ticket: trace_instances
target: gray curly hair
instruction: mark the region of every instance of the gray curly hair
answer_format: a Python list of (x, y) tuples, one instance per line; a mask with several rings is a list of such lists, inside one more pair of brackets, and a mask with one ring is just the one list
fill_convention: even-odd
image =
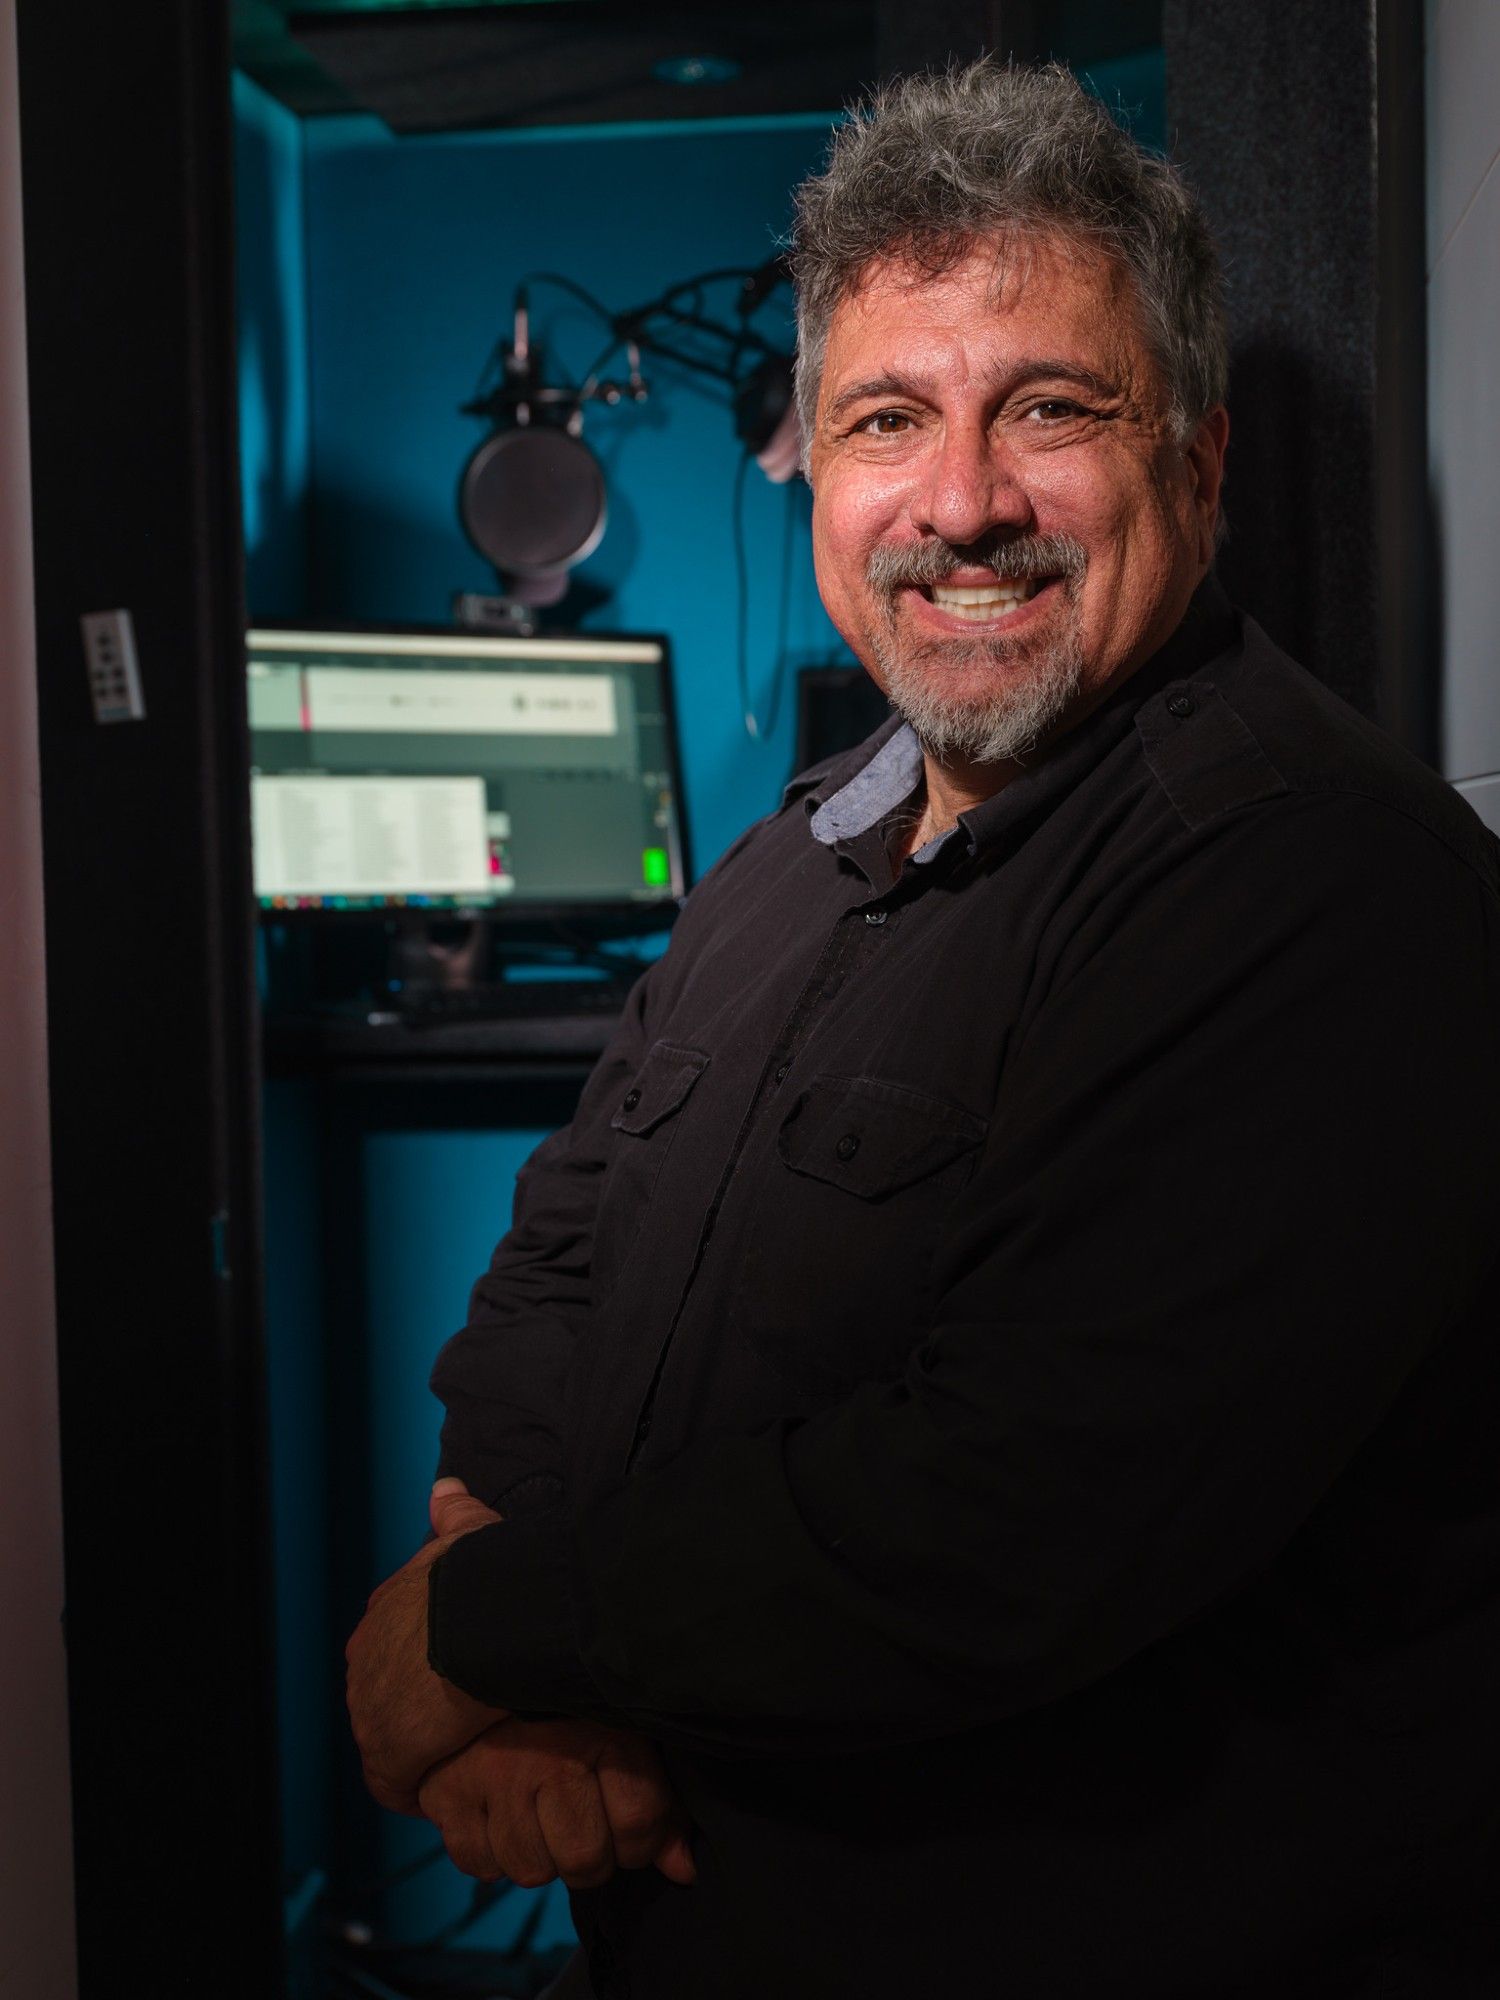
[(805, 469), (830, 321), (872, 260), (899, 254), (938, 275), (960, 263), (976, 239), (1052, 236), (1115, 257), (1134, 283), (1144, 335), (1163, 372), (1179, 437), (1185, 442), (1200, 419), (1225, 398), (1227, 343), (1220, 266), (1206, 219), (1178, 169), (1130, 140), (1100, 103), (1061, 64), (1029, 69), (985, 58), (965, 68), (903, 78), (876, 91), (835, 134), (824, 171), (799, 188), (790, 259), (797, 296), (796, 393)]

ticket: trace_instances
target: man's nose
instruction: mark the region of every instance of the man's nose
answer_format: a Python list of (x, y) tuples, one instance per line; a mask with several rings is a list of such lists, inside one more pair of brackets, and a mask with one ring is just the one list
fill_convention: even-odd
[(929, 475), (913, 502), (913, 527), (959, 545), (978, 543), (998, 528), (1013, 532), (1032, 525), (1032, 510), (1014, 455), (987, 429), (965, 427), (947, 431), (929, 469)]

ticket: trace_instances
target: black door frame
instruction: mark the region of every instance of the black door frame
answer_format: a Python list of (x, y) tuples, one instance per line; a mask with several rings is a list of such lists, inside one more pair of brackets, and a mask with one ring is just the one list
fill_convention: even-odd
[[(83, 2000), (122, 1990), (265, 2000), (282, 1989), (259, 1194), (259, 1087), (249, 835), (233, 301), (232, 141), (228, 7), (192, 0), (123, 9), (112, 0), (19, 0), (18, 17), (69, 1669), (80, 1978)], [(87, 611), (129, 608), (139, 648), (145, 720), (98, 724), (88, 698), (78, 619)]]

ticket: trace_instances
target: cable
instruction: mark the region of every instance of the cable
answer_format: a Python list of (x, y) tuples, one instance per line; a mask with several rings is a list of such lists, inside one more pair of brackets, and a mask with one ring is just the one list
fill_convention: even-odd
[[(693, 373), (709, 376), (733, 390), (740, 388), (746, 354), (768, 357), (779, 351), (748, 322), (773, 286), (746, 296), (764, 277), (768, 267), (721, 267), (680, 281), (646, 304), (613, 314), (596, 295), (567, 275), (546, 269), (529, 272), (517, 284), (518, 299), (533, 285), (552, 286), (577, 301), (610, 330), (610, 340), (584, 374), (581, 385), (566, 385), (577, 406), (592, 396), (597, 387), (599, 372), (620, 344), (645, 350)], [(486, 358), (472, 397), (463, 407), (465, 414), (492, 414), (486, 406), (501, 393), (505, 339), (501, 335)], [(709, 316), (704, 299), (705, 286), (729, 280), (740, 280), (741, 296), (736, 302), (737, 325), (725, 325)], [(676, 337), (669, 341), (656, 331), (653, 322)], [(638, 372), (632, 355), (632, 382)]]
[(781, 558), (782, 583), (778, 619), (772, 706), (765, 728), (767, 736), (774, 732), (787, 677), (785, 671), (787, 658), (792, 590), (792, 570), (796, 544), (795, 533), (798, 501), (797, 481), (788, 481), (784, 491), (783, 526)]
[(750, 693), (748, 660), (749, 580), (744, 517), (745, 480), (754, 455), (747, 449), (743, 452), (736, 469), (732, 503), (732, 532), (737, 584), (737, 627), (736, 638), (737, 684), (745, 731), (751, 741), (765, 742), (775, 733), (787, 678), (784, 672), (789, 628), (796, 484), (788, 484), (784, 505), (781, 558), (782, 579), (769, 706), (763, 718), (756, 714)]
[(707, 284), (733, 278), (744, 280), (757, 277), (761, 267), (745, 267), (716, 268), (679, 282), (662, 295), (665, 299), (672, 299), (679, 293), (690, 288), (700, 288)]
[(736, 653), (738, 691), (744, 727), (751, 740), (760, 740), (760, 728), (752, 709), (748, 681), (748, 566), (745, 547), (743, 497), (746, 474), (751, 461), (751, 453), (744, 449), (737, 464), (732, 497), (731, 519), (737, 590)]
[(582, 302), (597, 316), (613, 329), (617, 323), (617, 316), (611, 313), (596, 297), (575, 281), (562, 274), (549, 271), (530, 272), (518, 282), (520, 288), (535, 284), (545, 283), (566, 291)]
[[(629, 334), (643, 350), (676, 362), (691, 370), (709, 375), (731, 386), (735, 386), (735, 375), (723, 360), (709, 353), (697, 353), (669, 343), (640, 324), (632, 321)], [(681, 315), (666, 314), (677, 328), (690, 334), (705, 332), (718, 339), (728, 341), (728, 335), (706, 322), (700, 324)]]
[(600, 371), (609, 359), (624, 342), (624, 336), (612, 334), (610, 340), (600, 351), (596, 358), (585, 372), (579, 392), (580, 402), (588, 397), (596, 385)]

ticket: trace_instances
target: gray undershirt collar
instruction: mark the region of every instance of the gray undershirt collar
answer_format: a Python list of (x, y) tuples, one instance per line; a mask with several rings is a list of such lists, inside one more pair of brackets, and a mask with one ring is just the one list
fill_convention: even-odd
[[(922, 781), (924, 765), (921, 747), (909, 724), (904, 724), (844, 786), (815, 810), (808, 824), (815, 839), (830, 846), (870, 830), (909, 798)], [(914, 863), (926, 865), (956, 834), (968, 832), (958, 824), (937, 834), (908, 858)]]

